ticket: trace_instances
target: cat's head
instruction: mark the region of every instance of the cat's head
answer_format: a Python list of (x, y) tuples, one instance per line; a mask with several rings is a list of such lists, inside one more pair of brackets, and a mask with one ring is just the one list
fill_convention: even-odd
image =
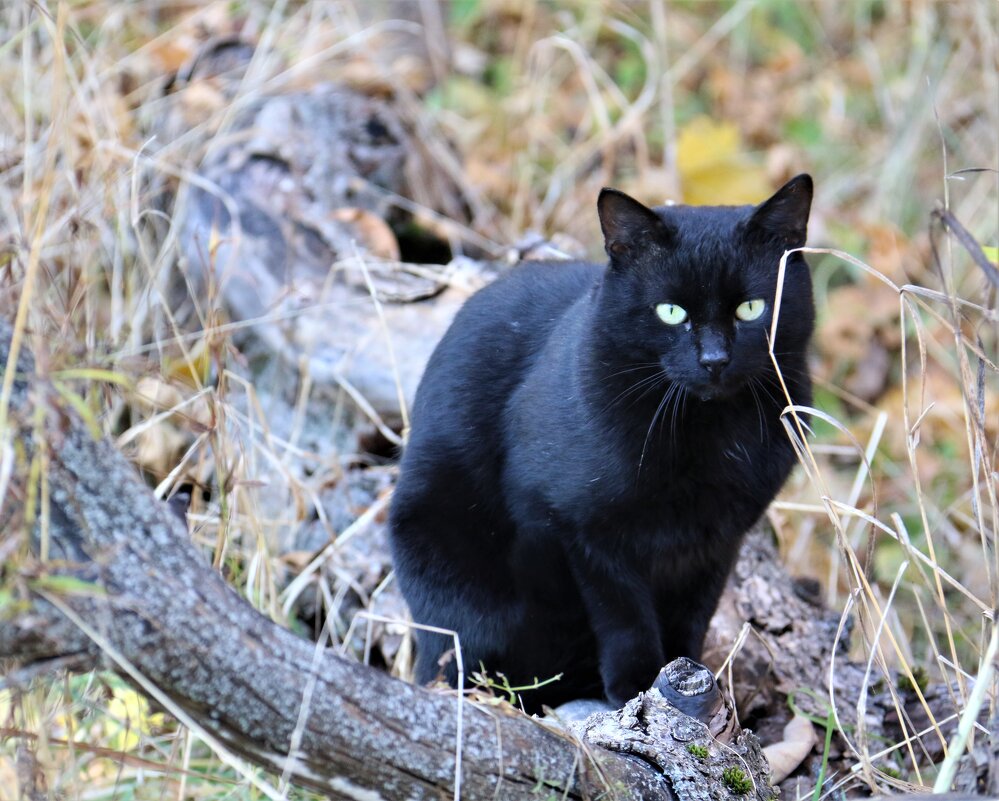
[[(798, 175), (758, 206), (676, 206), (649, 208), (621, 192), (605, 188), (599, 196), (598, 211), (610, 262), (602, 285), (596, 325), (603, 349), (618, 362), (660, 365), (668, 377), (702, 400), (731, 397), (757, 378), (774, 374), (766, 340), (771, 330), (778, 287), (779, 264), (785, 251), (804, 246), (812, 194), (812, 179), (807, 175)], [(809, 268), (799, 252), (787, 258), (774, 345), (779, 364), (804, 353), (815, 322)]]

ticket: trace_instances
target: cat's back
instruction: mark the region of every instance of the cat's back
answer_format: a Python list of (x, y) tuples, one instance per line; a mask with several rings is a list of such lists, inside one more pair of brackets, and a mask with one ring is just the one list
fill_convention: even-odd
[(481, 429), (498, 416), (499, 409), (521, 380), (560, 319), (573, 311), (575, 305), (591, 291), (603, 273), (602, 266), (582, 261), (539, 262), (522, 263), (477, 293), (466, 302), (431, 357), (417, 394), (413, 417), (414, 435), (426, 427), (440, 435), (442, 429), (433, 423), (445, 420), (458, 420)]

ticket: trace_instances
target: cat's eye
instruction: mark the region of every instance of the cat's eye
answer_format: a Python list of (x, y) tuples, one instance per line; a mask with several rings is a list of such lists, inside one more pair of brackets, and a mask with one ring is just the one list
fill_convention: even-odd
[(764, 299), (755, 299), (741, 303), (736, 309), (736, 315), (738, 319), (745, 321), (752, 321), (757, 319), (763, 314), (765, 307)]
[(672, 325), (678, 325), (686, 321), (688, 317), (686, 310), (679, 305), (667, 303), (657, 304), (655, 309), (658, 316), (663, 322)]

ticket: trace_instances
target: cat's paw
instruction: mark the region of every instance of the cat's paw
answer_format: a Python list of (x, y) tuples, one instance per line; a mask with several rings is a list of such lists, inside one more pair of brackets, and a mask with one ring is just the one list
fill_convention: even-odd
[(608, 699), (616, 708), (621, 708), (630, 700), (651, 687), (662, 666), (657, 663), (650, 662), (642, 665), (629, 665), (625, 670), (605, 671), (604, 688)]

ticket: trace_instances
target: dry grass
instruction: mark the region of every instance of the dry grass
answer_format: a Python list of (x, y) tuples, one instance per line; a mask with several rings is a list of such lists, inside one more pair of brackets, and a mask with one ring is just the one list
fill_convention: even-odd
[[(454, 143), (462, 162), (448, 167), (468, 200), (473, 231), (500, 250), (530, 229), (570, 235), (598, 255), (594, 199), (600, 185), (616, 185), (646, 200), (750, 201), (795, 171), (810, 170), (818, 186), (810, 242), (839, 249), (812, 255), (820, 320), (815, 359), (820, 416), (798, 472), (770, 514), (790, 570), (820, 578), (827, 601), (859, 622), (851, 654), (894, 688), (899, 674), (952, 685), (952, 716), (996, 715), (996, 682), (981, 682), (999, 603), (997, 456), (996, 290), (957, 239), (930, 218), (934, 208), (947, 208), (997, 260), (997, 6), (987, 0), (959, 2), (622, 2), (550, 4), (533, 0), (454, 1), (451, 16), (385, 24), (405, 3), (317, 2), (280, 3), (82, 2), (70, 4), (13, 2), (0, 9), (0, 309), (16, 316), (20, 341), (63, 386), (65, 396), (134, 457), (163, 497), (185, 482), (200, 487), (191, 509), (195, 540), (256, 607), (286, 623), (293, 596), (308, 589), (322, 619), (342, 607), (350, 581), (286, 583), (306, 563), (285, 553), (324, 491), (337, 483), (353, 457), (348, 448), (318, 454), (302, 433), (317, 416), (338, 414), (304, 380), (296, 404), (301, 416), (286, 437), (271, 431), (250, 375), (233, 355), (233, 332), (215, 296), (176, 299), (166, 291), (179, 261), (174, 194), (242, 105), (266, 93), (332, 79), (394, 96), (426, 131), (427, 152), (443, 164)], [(135, 695), (109, 674), (33, 682), (25, 691), (0, 690), (0, 725), (26, 734), (0, 743), (0, 798), (14, 798), (27, 780), (19, 746), (30, 741), (48, 798), (257, 798), (253, 789), (184, 728), (140, 711)], [(250, 68), (230, 103), (208, 94), (178, 99), (165, 93), (166, 81), (207, 38), (238, 33), (259, 43)], [(912, 743), (873, 743), (858, 729), (845, 733), (858, 758), (856, 775), (831, 777), (823, 789), (933, 785), (942, 766), (927, 766)], [(440, 23), (450, 31), (456, 70), (441, 74), (438, 61), (399, 60), (380, 43), (387, 27), (421, 34)], [(326, 572), (347, 576), (338, 549), (368, 531), (374, 512), (360, 521), (319, 520), (335, 543), (324, 554)], [(0, 429), (12, 378), (9, 370), (0, 397)], [(164, 128), (164, 116), (181, 108), (180, 127)], [(953, 742), (942, 779), (964, 746)], [(45, 530), (44, 502), (33, 513)]]

